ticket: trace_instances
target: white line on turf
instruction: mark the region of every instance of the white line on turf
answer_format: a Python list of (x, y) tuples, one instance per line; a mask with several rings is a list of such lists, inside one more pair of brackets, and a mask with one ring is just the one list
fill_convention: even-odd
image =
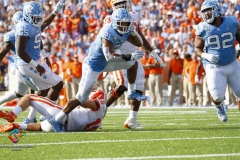
[(59, 145), (64, 144), (62, 145), (73, 144), (79, 144), (96, 143), (114, 143), (131, 142), (136, 142), (153, 141), (173, 141), (180, 140), (178, 141), (185, 140), (207, 140), (224, 139), (240, 139), (240, 137), (204, 137), (200, 138), (168, 138), (152, 139), (145, 139), (129, 140), (105, 140), (83, 141), (66, 142), (56, 142), (42, 143), (26, 144), (29, 145), (39, 146), (48, 145)]
[[(227, 157), (240, 156), (240, 153), (228, 153), (224, 154), (207, 154), (191, 155), (173, 155), (157, 156), (152, 156), (136, 157), (129, 157), (113, 158), (88, 158), (84, 160), (94, 160), (92, 159), (97, 160), (125, 160), (134, 159), (138, 160), (143, 159), (174, 159), (172, 158), (177, 159), (194, 158), (212, 157)], [(63, 159), (66, 160), (68, 159)], [(78, 159), (73, 159), (76, 160)], [(85, 159), (80, 159), (83, 160)], [(72, 158), (71, 160), (73, 160)]]

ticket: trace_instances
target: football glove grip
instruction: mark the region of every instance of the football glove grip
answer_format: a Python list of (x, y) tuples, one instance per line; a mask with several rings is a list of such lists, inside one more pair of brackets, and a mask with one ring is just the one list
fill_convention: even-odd
[(134, 52), (128, 55), (124, 55), (123, 53), (122, 58), (123, 59), (127, 61), (134, 61), (142, 58), (144, 54), (143, 52), (137, 50), (137, 51)]
[(52, 14), (57, 15), (62, 8), (63, 8), (65, 4), (65, 0), (60, 0), (57, 4), (52, 13)]
[(219, 57), (216, 55), (203, 52), (201, 55), (201, 57), (214, 64), (218, 62), (219, 61)]

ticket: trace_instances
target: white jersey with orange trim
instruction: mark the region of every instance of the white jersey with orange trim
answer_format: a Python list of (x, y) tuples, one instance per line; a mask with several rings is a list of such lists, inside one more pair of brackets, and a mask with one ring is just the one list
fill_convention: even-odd
[(81, 107), (73, 110), (73, 111), (69, 113), (67, 120), (67, 131), (93, 131), (97, 129), (101, 124), (102, 119), (105, 114), (106, 110), (106, 103), (97, 99), (95, 100), (98, 101), (100, 105), (98, 109), (99, 110), (93, 111), (90, 109), (85, 108)]
[[(98, 109), (96, 111), (92, 111), (91, 109), (80, 107), (75, 109), (71, 112), (68, 114), (67, 118), (63, 121), (64, 125), (64, 129), (67, 131), (93, 131), (97, 129), (100, 126), (102, 119), (106, 112), (106, 104), (105, 100), (97, 99), (95, 99), (96, 103), (100, 104), (99, 105)], [(39, 113), (49, 119), (54, 116), (58, 113), (63, 109), (63, 107), (56, 104), (52, 101), (50, 99), (32, 94), (30, 96), (30, 103), (32, 107), (36, 109)], [(41, 123), (41, 126), (42, 130), (49, 132), (50, 131), (54, 131), (53, 126), (50, 125), (47, 120), (46, 120)]]

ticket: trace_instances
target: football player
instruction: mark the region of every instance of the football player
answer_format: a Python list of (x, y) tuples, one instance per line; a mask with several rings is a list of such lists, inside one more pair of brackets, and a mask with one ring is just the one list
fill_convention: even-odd
[[(39, 96), (32, 94), (23, 96), (18, 103), (16, 108), (9, 112), (5, 111), (0, 111), (0, 118), (3, 118), (12, 124), (0, 126), (0, 132), (7, 132), (16, 129), (26, 130), (33, 131), (44, 131), (49, 132), (54, 130), (53, 126), (46, 120), (40, 123), (41, 124), (36, 123), (24, 124), (12, 123), (17, 118), (18, 114), (26, 110), (30, 105), (37, 110), (40, 114), (44, 115), (48, 119), (54, 116), (61, 111), (63, 107), (59, 106), (49, 99), (44, 97)], [(66, 132), (79, 131), (94, 131), (100, 126), (102, 119), (106, 112), (106, 98), (105, 93), (101, 90), (98, 90), (91, 92), (88, 102), (83, 104), (82, 106), (75, 109), (67, 115), (63, 121), (64, 124), (62, 129)]]
[[(203, 22), (199, 23), (196, 30), (195, 49), (195, 53), (202, 58), (202, 61), (206, 72), (206, 76), (208, 87), (211, 97), (212, 101), (216, 107), (218, 118), (223, 122), (227, 122), (227, 115), (225, 111), (226, 107), (224, 103), (224, 98), (226, 90), (227, 85), (229, 85), (238, 99), (240, 99), (240, 85), (239, 81), (240, 75), (240, 65), (236, 58), (236, 51), (234, 45), (236, 38), (240, 43), (240, 24), (235, 16), (222, 16), (223, 10), (218, 1), (212, 0), (207, 0), (202, 3), (201, 8), (201, 13)], [(237, 105), (240, 106), (240, 103)]]
[(77, 106), (81, 104), (87, 103), (87, 99), (100, 74), (103, 72), (107, 72), (122, 69), (129, 69), (129, 81), (131, 84), (135, 83), (137, 66), (136, 59), (140, 59), (144, 54), (141, 52), (130, 52), (126, 55), (117, 54), (116, 51), (126, 40), (133, 44), (139, 47), (142, 46), (142, 40), (138, 33), (133, 29), (132, 19), (129, 13), (126, 9), (120, 8), (115, 10), (112, 14), (111, 20), (111, 25), (106, 25), (102, 27), (99, 33), (94, 41), (90, 46), (88, 56), (84, 59), (82, 67), (82, 77), (79, 86), (78, 92), (74, 98), (67, 102), (67, 103), (61, 112), (51, 119), (49, 121), (54, 127), (57, 132), (62, 132), (63, 119)]
[(16, 42), (15, 40), (16, 56), (16, 64), (19, 71), (22, 75), (29, 77), (36, 86), (41, 94), (47, 95), (50, 100), (56, 101), (63, 86), (63, 82), (61, 77), (52, 72), (51, 68), (44, 63), (41, 63), (40, 58), (40, 48), (41, 42), (40, 38), (41, 34), (41, 27), (43, 23), (43, 15), (44, 15), (42, 7), (37, 2), (31, 1), (24, 4), (23, 9), (23, 18), (17, 23), (16, 28), (15, 36)]
[[(15, 66), (14, 70), (17, 80), (17, 87), (15, 91), (10, 93), (6, 95), (0, 99), (0, 104), (2, 104), (6, 102), (14, 99), (19, 98), (28, 93), (29, 89), (29, 87), (33, 90), (38, 91), (38, 88), (32, 82), (28, 77), (21, 74), (15, 64)], [(15, 47), (15, 28), (9, 32), (4, 35), (4, 42), (2, 48), (0, 52), (0, 60), (2, 60), (5, 55), (11, 50), (13, 54), (14, 63), (16, 63), (15, 56), (16, 58)], [(46, 18), (41, 26), (41, 31), (43, 31), (53, 20), (58, 13), (64, 6), (65, 1), (59, 1), (56, 6), (52, 13), (47, 17)], [(14, 25), (15, 26), (23, 16), (22, 11), (17, 11), (13, 16), (12, 21)], [(35, 116), (35, 111), (31, 109), (29, 115), (25, 120), (25, 123), (29, 123), (34, 121), (36, 122)], [(41, 48), (41, 52), (40, 50), (41, 55), (48, 66), (51, 66), (47, 55), (42, 47)], [(36, 94), (43, 96), (47, 96), (47, 92), (39, 92)]]
[[(111, 93), (107, 100), (107, 107), (108, 107), (121, 96), (123, 95), (125, 91), (131, 92), (132, 91), (127, 88), (132, 88), (136, 87), (136, 91), (139, 95), (143, 95), (144, 87), (144, 70), (142, 64), (140, 60), (137, 60), (138, 66), (136, 82), (136, 86), (132, 86), (134, 85), (128, 83), (127, 72), (127, 70), (125, 69), (120, 70), (113, 72), (117, 86)], [(141, 96), (133, 96), (133, 94), (128, 94), (128, 99), (130, 100), (130, 104), (131, 106), (129, 115), (124, 124), (124, 127), (129, 128), (135, 128), (137, 129), (144, 128), (138, 124), (137, 121), (137, 116), (139, 109), (141, 101)], [(143, 46), (142, 46), (146, 52), (150, 52), (153, 57), (155, 58), (156, 62), (160, 62), (157, 65), (162, 68), (164, 67), (164, 64), (162, 60), (151, 46), (142, 33), (139, 26), (140, 16), (138, 12), (130, 11), (129, 12), (132, 18), (134, 26), (135, 26), (135, 30), (141, 37), (143, 41)], [(117, 8), (124, 8), (128, 10), (130, 10), (130, 5), (128, 0), (110, 0), (110, 4), (114, 12)], [(120, 52), (124, 55), (124, 54), (133, 52), (137, 51), (137, 46), (126, 41), (123, 44), (120, 48)], [(108, 15), (104, 20), (104, 24), (112, 22), (111, 21), (111, 19)], [(147, 99), (142, 99), (144, 100), (148, 99), (146, 98)]]

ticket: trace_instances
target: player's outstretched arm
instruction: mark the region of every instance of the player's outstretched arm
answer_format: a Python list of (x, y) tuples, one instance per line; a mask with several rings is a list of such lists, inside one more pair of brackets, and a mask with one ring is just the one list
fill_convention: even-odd
[(5, 56), (10, 50), (13, 45), (11, 45), (13, 44), (9, 42), (5, 42), (2, 46), (0, 52), (0, 61), (2, 61), (2, 60)]
[(51, 24), (51, 23), (59, 12), (65, 5), (65, 0), (60, 0), (55, 7), (52, 13), (44, 19), (44, 21), (41, 27), (41, 31), (43, 31), (47, 26)]
[(143, 41), (140, 35), (136, 32), (135, 28), (131, 31), (129, 32), (131, 33), (127, 40), (129, 42), (138, 47), (141, 47), (143, 45)]
[[(160, 63), (158, 64), (156, 63), (156, 65), (161, 67), (162, 69), (165, 65), (162, 59), (161, 58), (155, 51), (151, 46), (149, 42), (147, 41), (145, 37), (141, 31), (140, 26), (140, 24), (138, 24), (138, 33), (142, 39), (143, 43), (142, 48), (146, 51), (149, 51), (152, 56), (154, 57), (155, 61), (156, 62), (156, 61)], [(147, 53), (149, 52), (145, 52)]]
[(28, 124), (27, 125), (27, 126), (26, 130), (31, 131), (42, 131), (41, 126), (41, 124), (37, 123), (30, 123)]

